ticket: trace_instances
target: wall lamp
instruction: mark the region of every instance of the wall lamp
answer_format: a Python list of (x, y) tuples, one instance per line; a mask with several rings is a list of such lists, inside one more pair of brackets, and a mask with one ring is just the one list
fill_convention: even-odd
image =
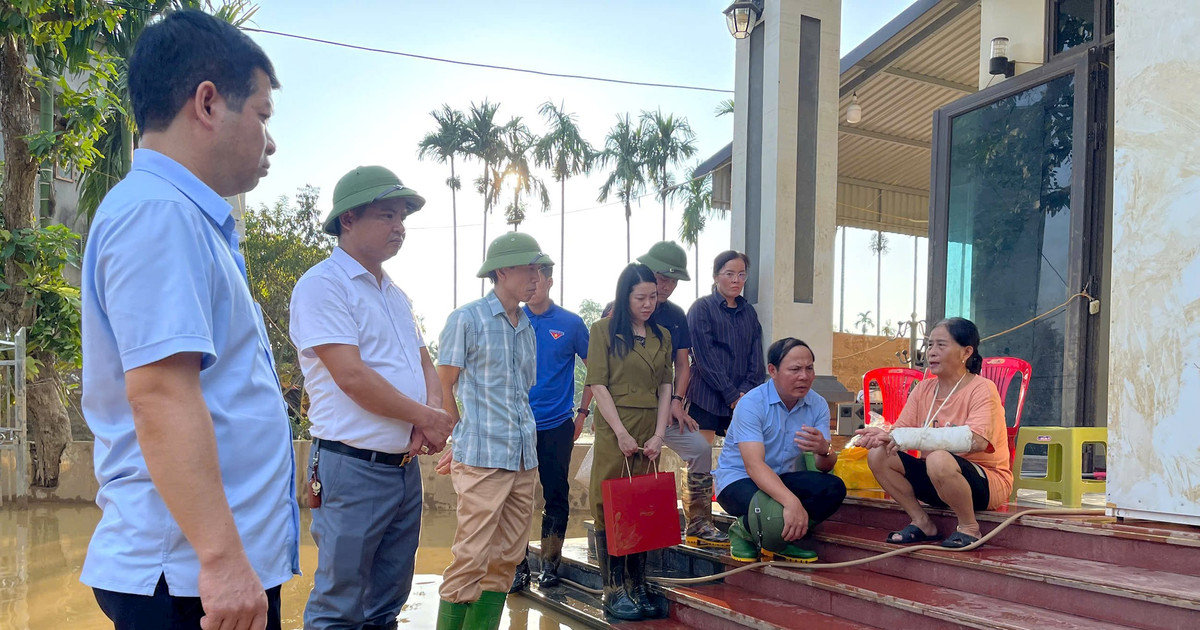
[(729, 31), (735, 39), (744, 39), (748, 37), (763, 13), (763, 0), (736, 0), (724, 10)]
[(1008, 56), (1008, 51), (1009, 39), (1006, 37), (996, 37), (991, 40), (991, 52), (989, 62), (989, 74), (994, 75), (1003, 75), (1006, 79), (1015, 75), (1015, 62), (1010, 60)]

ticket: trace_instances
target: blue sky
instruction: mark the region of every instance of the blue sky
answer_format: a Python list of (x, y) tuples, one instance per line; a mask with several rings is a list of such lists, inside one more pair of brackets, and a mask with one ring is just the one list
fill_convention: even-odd
[[(427, 206), (408, 221), (409, 237), (401, 253), (384, 266), (423, 314), (432, 340), (451, 308), (451, 207), (446, 165), (416, 160), (416, 144), (434, 125), (428, 113), (446, 103), (461, 110), (485, 98), (500, 103), (499, 120), (521, 115), (536, 132), (545, 129), (536, 109), (545, 100), (561, 101), (576, 114), (585, 137), (598, 146), (619, 114), (658, 109), (687, 118), (696, 133), (697, 153), (688, 168), (717, 151), (732, 138), (732, 117), (714, 118), (713, 110), (728, 94), (620, 85), (463, 67), (250, 33), (272, 58), (283, 87), (275, 96), (276, 113), (270, 127), (279, 147), (269, 176), (246, 198), (251, 205), (270, 203), (308, 183), (320, 188), (322, 209), (327, 210), (336, 179), (358, 164), (386, 165), (427, 198)], [(253, 27), (373, 47), (496, 65), (642, 81), (733, 89), (734, 45), (721, 14), (727, 0), (632, 1), (628, 0), (542, 2), (522, 1), (357, 1), (332, 4), (307, 0), (260, 0)], [(596, 199), (602, 174), (569, 180), (566, 193), (567, 221), (564, 306), (575, 309), (584, 298), (607, 302), (625, 261), (623, 212), (619, 204), (603, 206)], [(481, 170), (477, 163), (458, 164), (465, 188), (458, 194), (459, 305), (481, 295), (474, 273), (482, 260), (482, 197), (466, 189)], [(867, 252), (867, 233), (851, 229), (847, 246), (847, 325), (863, 310), (875, 310), (875, 264)], [(884, 257), (884, 319), (899, 319), (911, 312), (912, 237), (891, 237), (892, 253)], [(847, 52), (910, 4), (910, 0), (846, 0), (842, 8), (842, 52)], [(544, 214), (534, 205), (521, 229), (534, 235), (547, 252), (559, 259), (559, 201), (557, 185), (543, 172), (551, 191), (552, 209)], [(632, 245), (635, 257), (661, 238), (662, 213), (658, 202), (650, 196), (634, 207)], [(701, 293), (707, 293), (712, 257), (730, 244), (728, 219), (713, 220), (700, 241)], [(697, 290), (694, 283), (681, 283), (674, 299), (687, 308)], [(488, 239), (507, 229), (501, 215), (488, 219)], [(677, 237), (679, 212), (668, 211), (668, 236)]]

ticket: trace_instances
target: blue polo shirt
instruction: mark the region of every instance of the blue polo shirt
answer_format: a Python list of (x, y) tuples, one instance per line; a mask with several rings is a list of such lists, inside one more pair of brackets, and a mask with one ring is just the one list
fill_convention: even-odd
[(299, 572), (299, 526), (291, 432), (261, 312), (251, 298), (229, 204), (182, 165), (160, 153), (138, 148), (130, 172), (103, 200), (92, 223), (82, 266), (82, 398), (84, 419), (95, 436), (94, 467), (99, 486), (96, 500), (103, 513), (90, 542), (80, 581), (95, 588), (136, 595), (152, 595), (162, 575), (172, 596), (198, 597), (199, 560), (150, 478), (137, 436), (125, 387), (125, 372), (183, 352), (201, 356), (199, 383), (215, 436), (223, 489), (248, 560), (265, 588), (274, 588)]
[(536, 383), (530, 392), (530, 403), (539, 431), (556, 428), (573, 417), (575, 370), (575, 356), (586, 361), (589, 341), (589, 332), (580, 316), (552, 303), (543, 314), (535, 315), (527, 306), (523, 307), (536, 333), (537, 351), (537, 376)]
[(736, 406), (714, 474), (717, 494), (732, 483), (749, 477), (738, 445), (742, 442), (758, 442), (764, 445), (765, 463), (779, 475), (797, 470), (797, 461), (803, 452), (794, 442), (796, 432), (807, 426), (816, 427), (828, 441), (830, 434), (830, 418), (827, 401), (812, 390), (789, 411), (780, 398), (773, 380), (767, 382), (752, 389), (742, 397)]

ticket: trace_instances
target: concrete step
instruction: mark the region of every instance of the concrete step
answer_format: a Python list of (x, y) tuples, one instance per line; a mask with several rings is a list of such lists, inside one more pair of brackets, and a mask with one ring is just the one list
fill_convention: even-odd
[[(1115, 567), (1110, 564), (1037, 552), (986, 546), (972, 552), (922, 551), (865, 565), (870, 571), (933, 585), (952, 588), (1055, 611), (1151, 630), (1181, 628), (1200, 625), (1200, 578), (1133, 567)], [(839, 562), (864, 558), (893, 550), (899, 546), (883, 542), (887, 535), (886, 530), (828, 521), (814, 532), (822, 562)]]
[(600, 630), (612, 629), (619, 630), (687, 630), (694, 627), (671, 619), (634, 622), (606, 619), (599, 597), (566, 585), (550, 589), (540, 589), (535, 586), (521, 592), (521, 596), (529, 598), (543, 606), (556, 611), (580, 623), (580, 627), (594, 628)]

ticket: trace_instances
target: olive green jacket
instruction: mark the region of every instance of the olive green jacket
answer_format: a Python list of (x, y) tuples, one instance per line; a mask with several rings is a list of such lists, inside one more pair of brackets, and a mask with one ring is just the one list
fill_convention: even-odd
[(670, 333), (659, 325), (662, 341), (648, 327), (645, 347), (636, 342), (623, 359), (611, 352), (610, 335), (611, 318), (604, 318), (592, 325), (590, 331), (586, 385), (602, 385), (607, 387), (616, 406), (653, 409), (658, 407), (658, 389), (661, 384), (671, 384), (673, 380), (673, 355)]

